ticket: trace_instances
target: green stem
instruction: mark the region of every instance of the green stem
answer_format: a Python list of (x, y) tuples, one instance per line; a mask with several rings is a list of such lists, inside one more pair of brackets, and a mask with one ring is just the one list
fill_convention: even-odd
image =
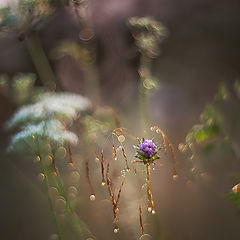
[(57, 220), (53, 205), (51, 198), (49, 194), (49, 189), (50, 187), (48, 179), (48, 173), (46, 172), (44, 167), (43, 166), (42, 162), (40, 160), (40, 166), (41, 170), (43, 173), (45, 177), (43, 181), (45, 188), (46, 193), (48, 200), (49, 206), (53, 221), (55, 225), (56, 229), (59, 239), (59, 240), (63, 240), (64, 239), (63, 237), (63, 233), (61, 232), (61, 228), (60, 228), (58, 223)]
[(48, 88), (50, 91), (54, 91), (60, 87), (56, 84), (56, 80), (47, 57), (42, 46), (41, 42), (39, 38), (35, 33), (31, 33), (31, 34), (26, 40), (26, 44), (30, 55), (37, 71), (40, 79), (44, 86)]
[(142, 131), (144, 131), (145, 130), (147, 126), (148, 120), (147, 101), (146, 89), (144, 86), (144, 81), (146, 78), (146, 77), (151, 75), (150, 70), (151, 63), (148, 57), (143, 54), (140, 59), (139, 73), (140, 77), (140, 82), (138, 90), (139, 95), (138, 96), (139, 106), (139, 110), (141, 122)]

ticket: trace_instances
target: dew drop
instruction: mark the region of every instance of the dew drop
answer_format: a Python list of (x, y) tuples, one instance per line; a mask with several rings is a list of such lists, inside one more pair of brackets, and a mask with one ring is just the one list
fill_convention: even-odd
[(48, 155), (44, 158), (44, 163), (49, 166), (50, 165), (51, 165), (53, 160), (52, 156)]
[(114, 159), (116, 162), (117, 158), (117, 157), (115, 157)]
[(66, 202), (64, 198), (63, 197), (59, 197), (56, 201), (55, 203), (57, 208), (59, 209), (63, 209), (66, 205)]
[(73, 162), (69, 162), (68, 164), (71, 168), (72, 166), (73, 168), (74, 164)]
[(57, 188), (53, 187), (50, 187), (49, 192), (50, 196), (52, 199), (52, 200), (56, 198), (58, 196), (58, 192)]
[(99, 158), (97, 156), (95, 159), (96, 162), (99, 162)]
[(118, 135), (118, 141), (122, 143), (123, 142), (125, 141), (125, 136), (124, 135), (120, 135), (119, 137)]
[(178, 146), (179, 151), (181, 152), (185, 152), (187, 150), (186, 146), (182, 143), (181, 142)]
[(41, 160), (39, 156), (36, 156), (36, 158), (34, 160), (35, 163), (40, 162), (40, 160)]
[(55, 153), (56, 158), (61, 159), (62, 159), (66, 156), (67, 152), (65, 147), (62, 146), (58, 148)]
[(158, 129), (157, 128), (156, 133), (160, 134), (160, 130)]
[(232, 192), (237, 193), (239, 190), (240, 184), (236, 184), (236, 185), (232, 187)]
[(119, 231), (119, 229), (115, 228), (114, 231), (114, 233), (118, 233)]
[(69, 200), (71, 200), (71, 201), (75, 199), (76, 198), (76, 194), (74, 193), (69, 193), (68, 196)]
[(95, 201), (96, 198), (94, 194), (93, 194), (92, 195), (91, 194), (89, 198), (91, 201)]
[(52, 234), (49, 238), (49, 240), (58, 240), (59, 239), (57, 234)]
[(152, 212), (152, 208), (150, 207), (149, 206), (147, 210), (150, 214)]
[(45, 175), (42, 173), (39, 173), (37, 178), (39, 178), (37, 179), (41, 182), (43, 182), (45, 178)]
[(154, 131), (154, 127), (150, 127), (150, 130), (153, 131)]
[(103, 187), (105, 184), (105, 182), (103, 180), (101, 184)]
[(176, 180), (178, 177), (178, 175), (176, 174), (173, 175), (173, 180)]
[(80, 173), (79, 175), (78, 171), (72, 171), (70, 175), (70, 180), (72, 183), (73, 184), (79, 183), (78, 182), (80, 177)]
[(152, 214), (156, 214), (156, 211), (154, 210), (152, 210)]
[(71, 194), (69, 193), (77, 194), (78, 191), (76, 187), (72, 186), (71, 185), (68, 189), (68, 193)]
[(146, 234), (142, 235), (139, 239), (140, 240), (152, 240), (152, 236), (148, 234)]

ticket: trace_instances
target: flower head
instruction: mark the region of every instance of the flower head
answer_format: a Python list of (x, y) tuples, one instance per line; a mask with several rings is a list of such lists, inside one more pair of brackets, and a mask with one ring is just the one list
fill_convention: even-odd
[(137, 146), (137, 153), (136, 157), (142, 160), (145, 164), (149, 162), (150, 163), (159, 158), (157, 154), (157, 153), (159, 149), (157, 145), (151, 140), (148, 140), (142, 139), (141, 143)]

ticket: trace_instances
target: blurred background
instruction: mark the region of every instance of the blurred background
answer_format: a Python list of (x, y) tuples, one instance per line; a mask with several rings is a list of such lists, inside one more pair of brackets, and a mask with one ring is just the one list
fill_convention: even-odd
[[(0, 120), (1, 126), (0, 197), (0, 239), (15, 239), (24, 240), (57, 239), (49, 211), (46, 197), (37, 178), (39, 171), (28, 155), (6, 152), (12, 132), (5, 129), (6, 122), (18, 108), (31, 102), (38, 94), (46, 91), (67, 92), (83, 95), (92, 101), (93, 108), (97, 110), (91, 117), (114, 113), (122, 125), (139, 137), (143, 137), (146, 126), (157, 125), (164, 129), (176, 149), (178, 177), (177, 181), (172, 180), (172, 160), (163, 156), (163, 166), (157, 167), (152, 176), (152, 187), (157, 213), (153, 216), (143, 215), (145, 231), (155, 240), (215, 240), (236, 239), (240, 237), (239, 227), (240, 223), (239, 212), (226, 197), (237, 182), (235, 177), (240, 171), (238, 143), (240, 139), (238, 121), (240, 106), (234, 88), (239, 78), (240, 60), (240, 32), (239, 0), (230, 1), (188, 0), (182, 1), (170, 0), (86, 1), (39, 1), (36, 7), (36, 1), (10, 0), (0, 0), (0, 74), (1, 86), (0, 99), (1, 109)], [(79, 217), (86, 223), (96, 239), (150, 239), (150, 237), (141, 238), (136, 199), (131, 205), (131, 199), (135, 192), (133, 176), (129, 177), (128, 184), (122, 192), (118, 234), (113, 233), (111, 204), (103, 201), (108, 198), (101, 187), (99, 166), (92, 162), (91, 168), (94, 185), (99, 195), (94, 202), (89, 201), (89, 192), (80, 148), (73, 146), (73, 156), (79, 167), (80, 180), (77, 186), (79, 202), (76, 211)], [(199, 157), (178, 150), (179, 144), (184, 143), (187, 135), (193, 125), (201, 123), (200, 116), (207, 105), (213, 103), (221, 107), (223, 127), (227, 137), (231, 137), (234, 146), (221, 151), (215, 148), (210, 154)], [(156, 43), (158, 52), (148, 57), (143, 67), (143, 58), (145, 52), (136, 44), (138, 40), (129, 23), (129, 18), (148, 16), (164, 25), (166, 35)], [(141, 92), (142, 68), (146, 67), (151, 80), (151, 87), (145, 86), (148, 92)], [(16, 79), (31, 79), (31, 91), (26, 91), (24, 85), (16, 86)], [(222, 101), (215, 103), (220, 85), (225, 87)], [(142, 124), (140, 101), (144, 102), (145, 125)], [(67, 175), (69, 169), (65, 170), (62, 161), (59, 165), (63, 175)], [(134, 154), (129, 146), (130, 159), (134, 160)], [(89, 149), (86, 144), (83, 149)], [(199, 175), (194, 174), (196, 169)]]

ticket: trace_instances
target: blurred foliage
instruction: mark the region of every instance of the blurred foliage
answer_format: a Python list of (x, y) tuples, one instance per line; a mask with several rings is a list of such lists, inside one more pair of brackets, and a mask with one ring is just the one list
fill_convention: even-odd
[(65, 125), (70, 123), (78, 117), (81, 112), (88, 110), (91, 106), (89, 100), (81, 96), (73, 94), (65, 93), (58, 93), (52, 94), (46, 94), (37, 103), (25, 106), (19, 109), (14, 115), (7, 123), (7, 128), (10, 129), (17, 127), (21, 130), (13, 137), (10, 143), (10, 149), (15, 150), (15, 149), (22, 150), (34, 145), (37, 140), (39, 146), (47, 140), (54, 143), (58, 145), (62, 145), (67, 142), (75, 144), (77, 143), (77, 136), (73, 133), (67, 130)]
[[(190, 152), (191, 156), (189, 159), (194, 162), (194, 166), (191, 170), (195, 177), (204, 175), (206, 170), (206, 165), (203, 169), (201, 166), (204, 165), (204, 159), (209, 159), (209, 155), (224, 156), (225, 153), (233, 155), (236, 159), (240, 159), (239, 145), (235, 135), (235, 129), (239, 122), (234, 123), (238, 118), (238, 112), (234, 113), (239, 107), (239, 100), (240, 96), (239, 93), (240, 85), (238, 80), (236, 80), (232, 88), (233, 92), (232, 93), (224, 83), (221, 83), (218, 88), (215, 97), (215, 102), (206, 106), (200, 117), (203, 124), (194, 125), (187, 135), (185, 143), (179, 144), (179, 150), (186, 153)], [(235, 207), (237, 207), (240, 211), (240, 196), (239, 189), (240, 185), (239, 183), (232, 187), (232, 192), (227, 195), (227, 199), (231, 201)], [(228, 108), (233, 112), (231, 113), (224, 111), (224, 107), (226, 107), (227, 103), (232, 105), (235, 102), (235, 108)], [(240, 182), (240, 175), (236, 175), (234, 178), (236, 182)], [(235, 116), (232, 120), (231, 116)]]
[(187, 135), (186, 138), (186, 142), (189, 146), (194, 140), (198, 143), (200, 143), (217, 136), (220, 132), (222, 127), (222, 121), (220, 113), (211, 105), (207, 105), (203, 113), (201, 115), (201, 119), (203, 122), (203, 124), (193, 126), (193, 127)]
[(1, 94), (8, 98), (10, 102), (11, 101), (15, 104), (20, 106), (29, 102), (33, 97), (33, 96), (37, 96), (40, 91), (38, 90), (44, 91), (44, 89), (36, 88), (34, 88), (35, 81), (36, 79), (36, 75), (32, 73), (18, 73), (11, 79), (5, 74), (0, 75), (0, 90)]
[(29, 31), (37, 28), (38, 24), (55, 13), (56, 8), (62, 4), (65, 4), (69, 1), (59, 0), (18, 0), (16, 4), (10, 4), (7, 6), (0, 9), (0, 30), (13, 30), (17, 29), (21, 34)]
[(168, 34), (166, 27), (161, 23), (157, 21), (150, 17), (145, 17), (141, 18), (135, 17), (129, 18), (128, 23), (131, 32), (141, 53), (151, 58), (159, 55), (159, 45), (162, 41), (162, 40), (166, 38)]

